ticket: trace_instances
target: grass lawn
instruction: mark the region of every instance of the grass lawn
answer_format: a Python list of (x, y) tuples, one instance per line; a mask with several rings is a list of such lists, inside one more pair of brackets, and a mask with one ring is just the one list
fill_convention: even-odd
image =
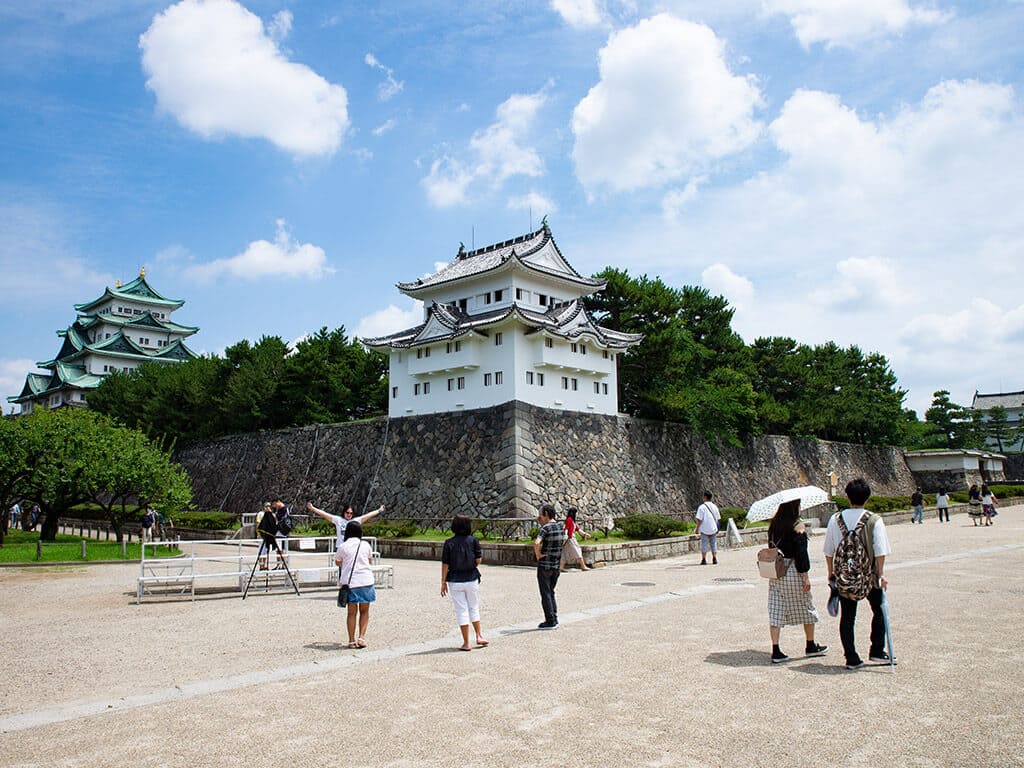
[[(58, 534), (55, 542), (43, 542), (41, 560), (36, 560), (36, 545), (39, 538), (38, 532), (12, 531), (4, 538), (4, 544), (0, 549), (0, 563), (16, 563), (121, 560), (121, 544), (115, 541), (99, 541), (87, 539), (87, 556), (83, 559), (81, 555), (81, 537), (77, 536)], [(146, 557), (169, 557), (181, 554), (177, 549), (151, 548)], [(127, 560), (140, 560), (141, 547), (138, 543), (127, 544)]]

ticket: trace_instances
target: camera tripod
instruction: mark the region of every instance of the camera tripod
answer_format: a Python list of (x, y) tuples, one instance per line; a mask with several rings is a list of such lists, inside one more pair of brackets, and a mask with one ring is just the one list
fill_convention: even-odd
[(264, 537), (259, 549), (258, 553), (242, 596), (243, 601), (246, 598), (250, 585), (260, 561), (260, 553), (266, 552), (267, 559), (269, 563), (271, 545), (277, 554), (279, 563), (284, 569), (296, 595), (300, 595), (297, 585), (289, 568), (283, 552), (275, 537)]

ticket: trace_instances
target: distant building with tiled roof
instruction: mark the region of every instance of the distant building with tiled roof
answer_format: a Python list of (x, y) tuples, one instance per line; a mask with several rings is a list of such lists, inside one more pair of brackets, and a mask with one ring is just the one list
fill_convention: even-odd
[(183, 305), (185, 301), (168, 299), (157, 292), (147, 283), (144, 268), (138, 278), (123, 286), (119, 282), (115, 288), (106, 288), (100, 298), (73, 306), (78, 314), (74, 324), (56, 334), (64, 340), (55, 357), (36, 364), (49, 373), (29, 373), (21, 393), (6, 400), (19, 405), (22, 415), (36, 408), (87, 407), (87, 393), (98, 386), (104, 376), (116, 371), (127, 372), (148, 361), (172, 363), (197, 357), (184, 343), (184, 339), (199, 331), (197, 327), (182, 325), (171, 320), (171, 313)]
[(584, 306), (581, 298), (605, 288), (605, 281), (582, 276), (564, 259), (545, 221), (540, 229), (514, 239), (470, 251), (461, 248), (453, 261), (438, 272), (415, 281), (396, 285), (403, 293), (424, 302), (424, 323), (383, 337), (361, 339), (368, 347), (390, 351), (389, 414), (394, 417), (487, 407), (516, 400), (547, 408), (606, 414), (617, 413), (617, 355), (642, 341), (642, 335), (617, 332), (597, 325)]
[[(981, 414), (982, 419), (987, 420), (992, 409), (998, 406), (1005, 408), (1007, 419), (1007, 427), (1012, 430), (1016, 430), (1021, 427), (1024, 416), (1024, 391), (1001, 393), (982, 394), (976, 391), (972, 400), (970, 410)], [(995, 440), (987, 438), (988, 445), (996, 446)]]

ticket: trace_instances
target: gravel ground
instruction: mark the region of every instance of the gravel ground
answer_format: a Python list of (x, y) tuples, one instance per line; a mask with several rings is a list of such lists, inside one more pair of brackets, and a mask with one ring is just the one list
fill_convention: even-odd
[[(816, 639), (831, 646), (829, 656), (770, 666), (765, 583), (756, 577), (753, 549), (722, 552), (720, 566), (698, 567), (696, 556), (567, 573), (557, 587), (563, 626), (555, 632), (534, 631), (541, 613), (532, 569), (484, 567), (481, 589), (484, 625), (493, 643), (489, 648), (460, 654), (451, 605), (440, 597), (437, 564), (395, 560), (395, 591), (379, 590), (364, 651), (347, 651), (333, 591), (254, 593), (244, 603), (236, 596), (134, 603), (135, 566), (112, 565), (47, 569), (0, 569), (3, 687), (0, 709), (3, 766), (282, 766), (578, 766), (627, 764), (633, 766), (837, 765), (866, 766), (1023, 766), (1024, 507), (1003, 509), (994, 527), (976, 529), (963, 514), (947, 524), (890, 527), (895, 552), (888, 571), (898, 667), (844, 671), (836, 621), (826, 616), (822, 536), (812, 539), (814, 591), (822, 618)], [(783, 630), (783, 650), (798, 656), (803, 632), (796, 626)], [(866, 656), (869, 610), (864, 603), (857, 633)]]

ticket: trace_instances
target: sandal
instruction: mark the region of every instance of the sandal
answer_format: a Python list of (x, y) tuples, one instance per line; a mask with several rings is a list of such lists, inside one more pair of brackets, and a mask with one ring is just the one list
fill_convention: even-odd
[(360, 646), (354, 641), (352, 641), (348, 643), (348, 649), (356, 649)]
[(361, 648), (365, 648), (367, 647), (367, 643), (365, 642), (364, 638), (360, 637), (356, 643), (356, 647)]
[(465, 651), (467, 652), (472, 650), (472, 647), (468, 645), (463, 645), (458, 648), (459, 651)]
[(481, 638), (478, 638), (476, 642), (478, 647), (485, 647), (489, 645), (489, 641), (486, 640)]

